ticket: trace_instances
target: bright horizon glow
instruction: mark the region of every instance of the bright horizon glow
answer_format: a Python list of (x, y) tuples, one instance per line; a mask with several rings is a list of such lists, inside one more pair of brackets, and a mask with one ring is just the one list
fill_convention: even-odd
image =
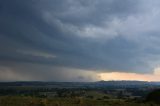
[(110, 80), (129, 80), (132, 81), (130, 80), (145, 81), (160, 81), (160, 75), (150, 74), (142, 74), (132, 73), (118, 72), (111, 72), (107, 73), (100, 73), (99, 75), (101, 80), (109, 81)]

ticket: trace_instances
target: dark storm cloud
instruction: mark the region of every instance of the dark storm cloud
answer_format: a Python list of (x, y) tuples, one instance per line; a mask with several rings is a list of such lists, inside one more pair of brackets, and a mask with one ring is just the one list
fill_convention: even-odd
[[(159, 1), (155, 0), (154, 2), (141, 0), (123, 0), (123, 2), (119, 0), (69, 0), (0, 0), (0, 59), (1, 67), (13, 68), (13, 64), (17, 67), (8, 72), (20, 73), (19, 77), (27, 72), (33, 75), (37, 72), (41, 74), (44, 73), (35, 68), (35, 73), (34, 72), (34, 67), (39, 67), (36, 64), (44, 65), (46, 70), (46, 78), (50, 76), (48, 73), (56, 74), (58, 71), (50, 71), (50, 68), (54, 69), (54, 67), (64, 67), (68, 68), (89, 70), (112, 71), (144, 73), (152, 72), (152, 70), (159, 62), (159, 53), (160, 51), (158, 47), (159, 43), (159, 32), (158, 28), (160, 25), (156, 21), (159, 16), (158, 5)], [(26, 68), (21, 69), (17, 66), (21, 63), (33, 65), (32, 67)], [(77, 79), (85, 78), (78, 74)]]

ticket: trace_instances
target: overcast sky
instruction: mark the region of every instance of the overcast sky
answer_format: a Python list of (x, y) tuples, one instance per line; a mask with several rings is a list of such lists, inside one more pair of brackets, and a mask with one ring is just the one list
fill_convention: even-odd
[[(116, 78), (120, 74), (130, 75), (132, 76), (137, 75), (145, 77), (151, 76), (150, 80), (160, 80), (152, 78), (155, 75), (160, 77), (160, 6), (160, 0), (0, 0), (0, 81), (30, 81), (34, 80), (39, 81), (86, 81), (109, 80), (119, 80), (124, 79)], [(127, 77), (123, 77), (126, 81)], [(142, 79), (134, 79), (137, 80), (144, 80)]]

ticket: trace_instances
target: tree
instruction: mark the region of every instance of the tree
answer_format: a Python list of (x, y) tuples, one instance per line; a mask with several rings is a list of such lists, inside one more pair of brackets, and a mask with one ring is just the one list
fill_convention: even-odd
[(160, 89), (156, 90), (155, 90), (148, 94), (147, 98), (146, 96), (146, 101), (149, 102), (154, 102), (160, 104)]

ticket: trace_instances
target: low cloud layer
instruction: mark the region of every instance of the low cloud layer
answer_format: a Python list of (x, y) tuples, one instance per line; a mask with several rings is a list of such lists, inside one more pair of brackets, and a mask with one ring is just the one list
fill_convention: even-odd
[(27, 64), (19, 63), (21, 64), (16, 65), (18, 64), (11, 65), (10, 67), (5, 66), (1, 66), (0, 71), (0, 80), (3, 81), (65, 81), (69, 82), (73, 81), (77, 82), (82, 81), (80, 82), (95, 81), (101, 80), (100, 76), (94, 71), (90, 70), (75, 69), (71, 68), (61, 67), (55, 67), (43, 65), (35, 64)]
[[(0, 80), (39, 80), (62, 81), (66, 80), (71, 81), (88, 81), (99, 80), (98, 73), (118, 72), (123, 73), (153, 74), (156, 67), (159, 67), (160, 61), (160, 51), (159, 47), (160, 31), (159, 29), (160, 25), (159, 21), (160, 13), (159, 0), (122, 0), (124, 1), (116, 0), (52, 0), (11, 0), (1, 0), (0, 3)], [(69, 70), (66, 74), (64, 70)], [(56, 76), (62, 76), (57, 78)], [(63, 77), (65, 74), (66, 78)]]

